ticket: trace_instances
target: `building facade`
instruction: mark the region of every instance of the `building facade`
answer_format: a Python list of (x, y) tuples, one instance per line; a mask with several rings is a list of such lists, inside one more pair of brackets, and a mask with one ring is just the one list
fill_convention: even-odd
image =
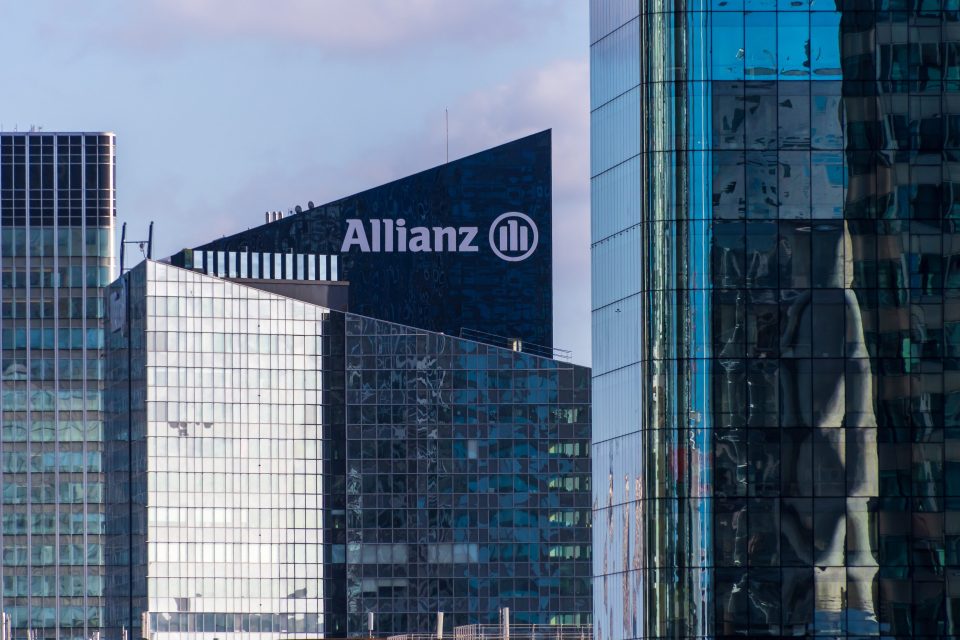
[(224, 276), (284, 279), (329, 279), (351, 283), (351, 312), (457, 336), (462, 332), (479, 331), (547, 348), (553, 347), (551, 134), (549, 129), (320, 206), (309, 205), (302, 211), (208, 243), (174, 257), (174, 264)]
[(107, 446), (108, 629), (129, 628), (138, 636), (143, 611), (155, 638), (217, 638), (240, 633), (253, 637), (366, 636), (368, 615), (373, 612), (376, 635), (435, 630), (437, 611), (445, 612), (445, 626), (496, 622), (499, 608), (508, 607), (517, 624), (590, 622), (590, 543), (589, 370), (566, 363), (325, 308), (264, 291), (253, 280), (241, 284), (161, 263), (145, 262), (112, 285), (108, 339)]
[(31, 629), (37, 638), (84, 640), (101, 626), (104, 599), (104, 523), (102, 457), (103, 306), (101, 291), (112, 280), (113, 256), (115, 140), (112, 133), (0, 133), (0, 271), (2, 275), (2, 302), (0, 306), (0, 417), (2, 421), (0, 481), (0, 545), (2, 549), (2, 611), (9, 615), (14, 637), (25, 637)]
[(592, 209), (594, 340), (594, 605), (596, 638), (693, 638), (733, 636), (954, 637), (960, 605), (960, 484), (958, 338), (960, 307), (957, 156), (960, 137), (959, 8), (939, 2), (729, 0), (678, 3), (591, 0)]

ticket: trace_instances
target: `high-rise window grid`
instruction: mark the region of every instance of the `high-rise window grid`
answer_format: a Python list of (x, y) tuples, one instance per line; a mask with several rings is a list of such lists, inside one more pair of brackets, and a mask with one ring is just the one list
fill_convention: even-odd
[(595, 609), (597, 637), (852, 636), (941, 637), (954, 635), (958, 571), (956, 545), (955, 349), (957, 93), (960, 89), (956, 51), (958, 8), (950, 3), (707, 1), (673, 5), (599, 0), (591, 3), (594, 328)]
[(588, 623), (590, 596), (590, 522), (589, 371), (583, 367), (319, 307), (189, 270), (148, 261), (111, 285), (107, 367), (107, 441), (104, 469), (107, 479), (107, 631), (128, 627), (137, 635), (143, 611), (155, 638), (190, 638), (208, 634), (360, 636), (371, 611), (381, 634), (430, 629), (439, 610), (446, 612), (446, 625), (495, 621), (500, 607), (509, 607), (517, 623)]
[(115, 210), (114, 171), (115, 155), (113, 134), (69, 133), (0, 133), (0, 354), (0, 451), (2, 575), (2, 609), (10, 616), (15, 636), (34, 630), (38, 638), (86, 638), (102, 624), (104, 580), (102, 446), (102, 288), (111, 280), (113, 266), (112, 233)]

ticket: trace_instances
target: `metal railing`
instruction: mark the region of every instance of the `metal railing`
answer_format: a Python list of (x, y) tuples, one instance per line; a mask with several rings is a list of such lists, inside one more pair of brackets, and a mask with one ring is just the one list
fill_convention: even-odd
[(568, 361), (572, 359), (572, 351), (528, 342), (518, 338), (512, 338), (469, 328), (461, 328), (459, 337), (465, 339), (515, 351), (542, 357)]
[(511, 624), (507, 627), (497, 624), (475, 624), (456, 627), (454, 631), (454, 640), (511, 640), (592, 640), (592, 626), (588, 625), (562, 624), (553, 625), (545, 624)]
[[(592, 640), (592, 627), (588, 625), (580, 625), (564, 624), (554, 625), (544, 624), (536, 625), (510, 624), (508, 632), (504, 626), (497, 624), (474, 624), (455, 627), (453, 631), (453, 640)], [(388, 640), (436, 640), (442, 637), (435, 632), (418, 632), (388, 636)]]

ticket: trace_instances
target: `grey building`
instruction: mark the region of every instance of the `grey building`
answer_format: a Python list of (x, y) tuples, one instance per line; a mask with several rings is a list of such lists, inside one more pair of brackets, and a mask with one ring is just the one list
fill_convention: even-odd
[(0, 274), (3, 280), (0, 307), (0, 420), (0, 455), (2, 575), (2, 611), (9, 615), (14, 637), (24, 637), (32, 629), (38, 638), (85, 639), (101, 626), (104, 590), (102, 441), (103, 319), (102, 288), (114, 279), (112, 234), (115, 215), (115, 145), (113, 133), (0, 133)]
[(590, 543), (589, 370), (563, 362), (321, 307), (264, 290), (255, 279), (234, 282), (165, 264), (146, 261), (111, 286), (108, 343), (108, 632), (139, 628), (144, 612), (154, 638), (272, 637), (363, 636), (372, 611), (377, 635), (434, 630), (437, 611), (444, 611), (446, 626), (496, 622), (499, 608), (508, 607), (517, 624), (590, 622)]
[(593, 199), (595, 634), (596, 638), (823, 637), (957, 637), (960, 584), (960, 381), (957, 356), (960, 323), (958, 158), (960, 111), (959, 9), (950, 3), (776, 0), (669, 3), (591, 0), (592, 195)]

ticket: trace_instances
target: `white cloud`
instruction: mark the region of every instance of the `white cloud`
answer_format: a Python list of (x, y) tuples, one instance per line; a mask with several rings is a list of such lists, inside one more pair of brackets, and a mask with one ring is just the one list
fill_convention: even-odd
[(474, 46), (512, 40), (553, 21), (561, 12), (564, 0), (345, 0), (144, 0), (127, 5), (115, 35), (126, 45), (153, 48), (193, 41), (216, 39), (250, 39), (310, 46), (332, 54), (357, 54), (390, 52), (412, 49), (424, 44), (463, 44)]

